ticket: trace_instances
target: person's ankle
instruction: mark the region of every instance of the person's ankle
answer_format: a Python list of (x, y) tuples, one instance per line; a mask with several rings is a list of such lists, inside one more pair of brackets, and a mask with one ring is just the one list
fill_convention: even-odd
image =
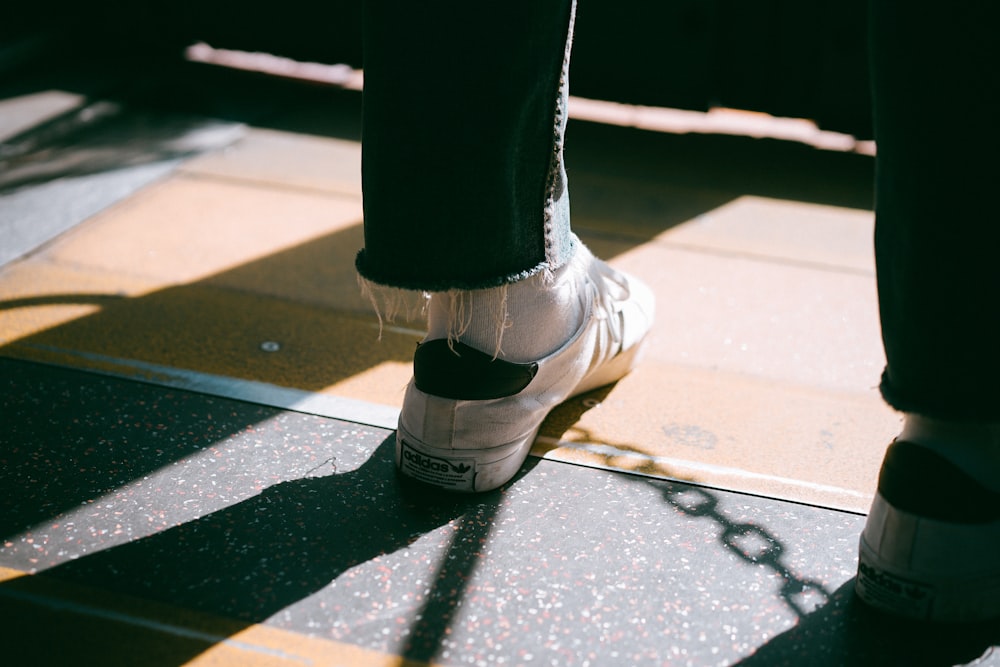
[(540, 359), (560, 348), (581, 326), (585, 312), (585, 299), (581, 291), (584, 282), (586, 251), (579, 248), (574, 259), (554, 271), (537, 273), (525, 279), (494, 288), (475, 290), (456, 290), (432, 293), (428, 306), (428, 340), (445, 338), (462, 343), (507, 361), (526, 362)]

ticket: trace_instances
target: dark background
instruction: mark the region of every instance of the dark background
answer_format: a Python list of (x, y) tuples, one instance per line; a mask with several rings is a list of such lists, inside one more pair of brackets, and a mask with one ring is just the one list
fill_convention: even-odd
[[(573, 94), (597, 99), (699, 110), (724, 106), (816, 120), (824, 128), (869, 138), (871, 134), (865, 47), (866, 1), (844, 0), (805, 3), (795, 0), (580, 0), (572, 72)], [(138, 58), (155, 52), (175, 54), (187, 44), (202, 40), (216, 47), (268, 52), (300, 60), (361, 66), (361, 1), (284, 0), (279, 3), (256, 0), (179, 0), (168, 3), (113, 0), (102, 2), (19, 3), (5, 8), (0, 27), (0, 70), (44, 52), (68, 58), (79, 52), (111, 51), (123, 58)]]

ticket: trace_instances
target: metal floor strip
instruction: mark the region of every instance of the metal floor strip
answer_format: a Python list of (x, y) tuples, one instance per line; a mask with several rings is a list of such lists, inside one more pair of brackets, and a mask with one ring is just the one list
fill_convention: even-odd
[[(7, 349), (27, 351), (24, 356), (11, 356), (11, 358), (63, 366), (109, 376), (226, 398), (381, 428), (396, 430), (399, 410), (393, 407), (352, 399), (322, 394), (250, 380), (234, 378), (128, 359), (43, 345), (21, 343)], [(51, 355), (75, 361), (84, 363), (61, 363), (51, 360)], [(32, 351), (46, 353), (49, 359), (39, 359)]]

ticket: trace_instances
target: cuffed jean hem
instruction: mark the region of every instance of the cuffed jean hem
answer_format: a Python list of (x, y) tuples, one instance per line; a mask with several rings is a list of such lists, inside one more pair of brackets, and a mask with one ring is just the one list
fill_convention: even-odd
[(915, 414), (935, 420), (968, 423), (1000, 423), (1000, 392), (996, 389), (1000, 384), (994, 383), (992, 392), (984, 394), (976, 393), (973, 397), (962, 391), (954, 391), (947, 400), (930, 401), (919, 395), (928, 393), (908, 391), (894, 384), (887, 369), (883, 374), (879, 388), (883, 398), (889, 406), (901, 412)]
[(574, 255), (576, 248), (576, 237), (570, 232), (568, 224), (552, 224), (554, 237), (547, 237), (547, 259), (527, 269), (502, 275), (470, 280), (453, 278), (431, 279), (422, 279), (402, 278), (384, 273), (377, 268), (368, 266), (365, 249), (360, 250), (356, 256), (355, 265), (360, 281), (364, 284), (386, 288), (415, 292), (445, 292), (455, 290), (475, 290), (495, 288), (521, 281), (543, 273), (555, 271), (565, 265)]

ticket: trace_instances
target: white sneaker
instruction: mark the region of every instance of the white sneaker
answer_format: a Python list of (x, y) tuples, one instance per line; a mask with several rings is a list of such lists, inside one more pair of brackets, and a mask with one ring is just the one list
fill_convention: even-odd
[(561, 348), (536, 362), (516, 363), (499, 359), (461, 343), (453, 343), (454, 352), (443, 338), (420, 343), (414, 358), (414, 377), (407, 387), (396, 438), (396, 464), (402, 474), (440, 488), (468, 493), (492, 490), (512, 479), (523, 463), (548, 412), (566, 399), (619, 380), (635, 367), (652, 323), (655, 300), (650, 289), (638, 280), (613, 269), (595, 257), (581, 244), (576, 252), (587, 253), (581, 295), (584, 316), (580, 328)]
[(1000, 618), (1000, 493), (987, 489), (946, 458), (920, 445), (897, 439), (887, 451), (880, 474), (878, 490), (860, 540), (858, 576), (855, 587), (860, 598), (869, 605), (893, 615), (925, 620), (949, 622), (976, 622)]

